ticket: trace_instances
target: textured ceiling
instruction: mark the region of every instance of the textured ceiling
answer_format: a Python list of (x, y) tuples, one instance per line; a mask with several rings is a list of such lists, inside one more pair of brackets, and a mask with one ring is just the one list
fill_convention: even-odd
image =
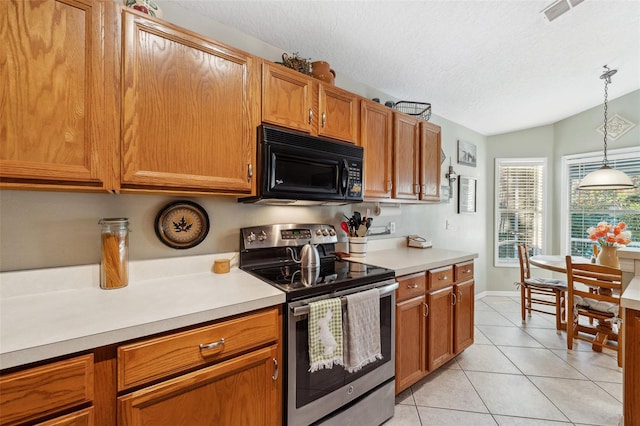
[(609, 87), (610, 100), (640, 88), (640, 0), (586, 0), (552, 22), (548, 22), (541, 12), (552, 0), (450, 1), (256, 1), (174, 0), (185, 8), (237, 29), (289, 53), (296, 52), (313, 60), (327, 60), (335, 71), (399, 99), (430, 102), (435, 114), (485, 135), (498, 134), (552, 123), (601, 104), (604, 98), (604, 83), (599, 77), (605, 64), (618, 70)]

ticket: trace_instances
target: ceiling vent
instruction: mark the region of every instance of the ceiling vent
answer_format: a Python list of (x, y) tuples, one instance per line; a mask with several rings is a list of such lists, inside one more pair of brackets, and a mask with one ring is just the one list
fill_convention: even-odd
[(545, 8), (542, 12), (545, 16), (548, 21), (550, 22), (557, 18), (568, 11), (572, 8), (579, 4), (585, 0), (557, 0)]

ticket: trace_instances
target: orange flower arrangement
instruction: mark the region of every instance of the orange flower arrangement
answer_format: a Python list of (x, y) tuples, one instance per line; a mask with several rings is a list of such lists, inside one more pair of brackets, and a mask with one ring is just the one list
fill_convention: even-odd
[(631, 243), (631, 231), (625, 231), (626, 226), (626, 222), (620, 222), (614, 226), (606, 222), (601, 222), (596, 225), (598, 226), (588, 228), (586, 232), (589, 234), (589, 240), (596, 241), (602, 246), (611, 246), (626, 245)]

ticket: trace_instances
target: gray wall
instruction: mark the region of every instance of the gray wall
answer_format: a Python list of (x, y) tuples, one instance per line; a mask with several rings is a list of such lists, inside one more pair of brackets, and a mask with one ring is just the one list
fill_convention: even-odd
[[(487, 179), (493, 182), (495, 170), (494, 163), (496, 158), (544, 157), (548, 159), (550, 186), (551, 192), (549, 196), (550, 224), (546, 234), (550, 236), (549, 253), (561, 253), (561, 237), (560, 233), (561, 221), (561, 191), (557, 190), (563, 186), (561, 174), (561, 158), (565, 155), (588, 152), (603, 152), (603, 136), (595, 130), (603, 123), (603, 106), (598, 106), (550, 125), (516, 132), (487, 137)], [(495, 201), (493, 191), (489, 190), (487, 194), (487, 203), (486, 228), (489, 233), (485, 248), (487, 257), (487, 288), (491, 290), (514, 290), (513, 282), (520, 278), (518, 267), (507, 268), (503, 267), (497, 268), (493, 266), (494, 222), (494, 205)], [(640, 123), (640, 91), (636, 91), (608, 102), (608, 117), (618, 114), (635, 123)], [(608, 149), (624, 148), (640, 145), (640, 126), (636, 126), (627, 133), (615, 141), (608, 140)]]
[[(99, 263), (99, 231), (98, 220), (103, 217), (129, 217), (131, 223), (130, 256), (131, 260), (174, 257), (234, 251), (239, 249), (239, 227), (282, 222), (317, 222), (334, 224), (338, 229), (343, 213), (350, 215), (355, 210), (365, 212), (367, 207), (373, 208), (373, 204), (337, 207), (279, 207), (238, 204), (233, 197), (175, 197), (159, 195), (119, 195), (0, 190), (0, 271), (9, 271)], [(456, 214), (456, 197), (452, 198), (450, 203), (427, 205), (402, 205), (402, 216), (374, 219), (374, 226), (387, 224), (391, 219), (396, 223), (397, 233), (386, 237), (371, 237), (378, 239), (418, 234), (429, 236), (437, 247), (477, 252), (481, 255), (476, 262), (476, 292), (486, 291), (486, 229), (487, 195), (492, 189), (486, 178), (486, 137), (434, 114), (430, 121), (442, 126), (443, 149), (447, 157), (442, 172), (442, 182), (450, 159), (459, 174), (478, 178), (478, 213), (463, 215)], [(155, 237), (154, 220), (157, 213), (165, 204), (178, 199), (189, 199), (203, 205), (211, 219), (211, 229), (206, 239), (197, 247), (185, 250), (177, 250), (166, 247)], [(245, 35), (233, 29), (181, 10), (176, 2), (163, 3), (164, 19), (270, 60), (279, 60), (282, 50)], [(338, 68), (336, 85), (368, 98), (379, 97), (382, 101), (397, 99), (342, 76)], [(477, 144), (479, 160), (476, 168), (456, 165), (457, 139)], [(450, 221), (452, 229), (445, 229), (446, 220)]]

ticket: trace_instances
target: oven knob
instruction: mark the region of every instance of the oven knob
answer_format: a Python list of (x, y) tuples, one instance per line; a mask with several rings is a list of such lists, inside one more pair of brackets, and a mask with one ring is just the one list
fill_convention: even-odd
[(322, 229), (320, 228), (319, 227), (316, 231), (316, 235), (321, 236), (322, 234)]
[(354, 392), (354, 389), (353, 385), (350, 385), (347, 390), (347, 394), (350, 395)]
[(261, 231), (258, 233), (258, 237), (257, 237), (259, 241), (263, 241), (267, 239), (267, 235), (265, 231)]
[(256, 236), (253, 232), (249, 232), (251, 233), (247, 236), (247, 241), (250, 243), (254, 242), (256, 240)]
[(336, 234), (335, 230), (334, 229), (330, 229), (329, 231), (329, 235), (331, 236), (335, 236)]
[(329, 234), (328, 230), (326, 229), (322, 229), (322, 232), (323, 236), (328, 236)]

